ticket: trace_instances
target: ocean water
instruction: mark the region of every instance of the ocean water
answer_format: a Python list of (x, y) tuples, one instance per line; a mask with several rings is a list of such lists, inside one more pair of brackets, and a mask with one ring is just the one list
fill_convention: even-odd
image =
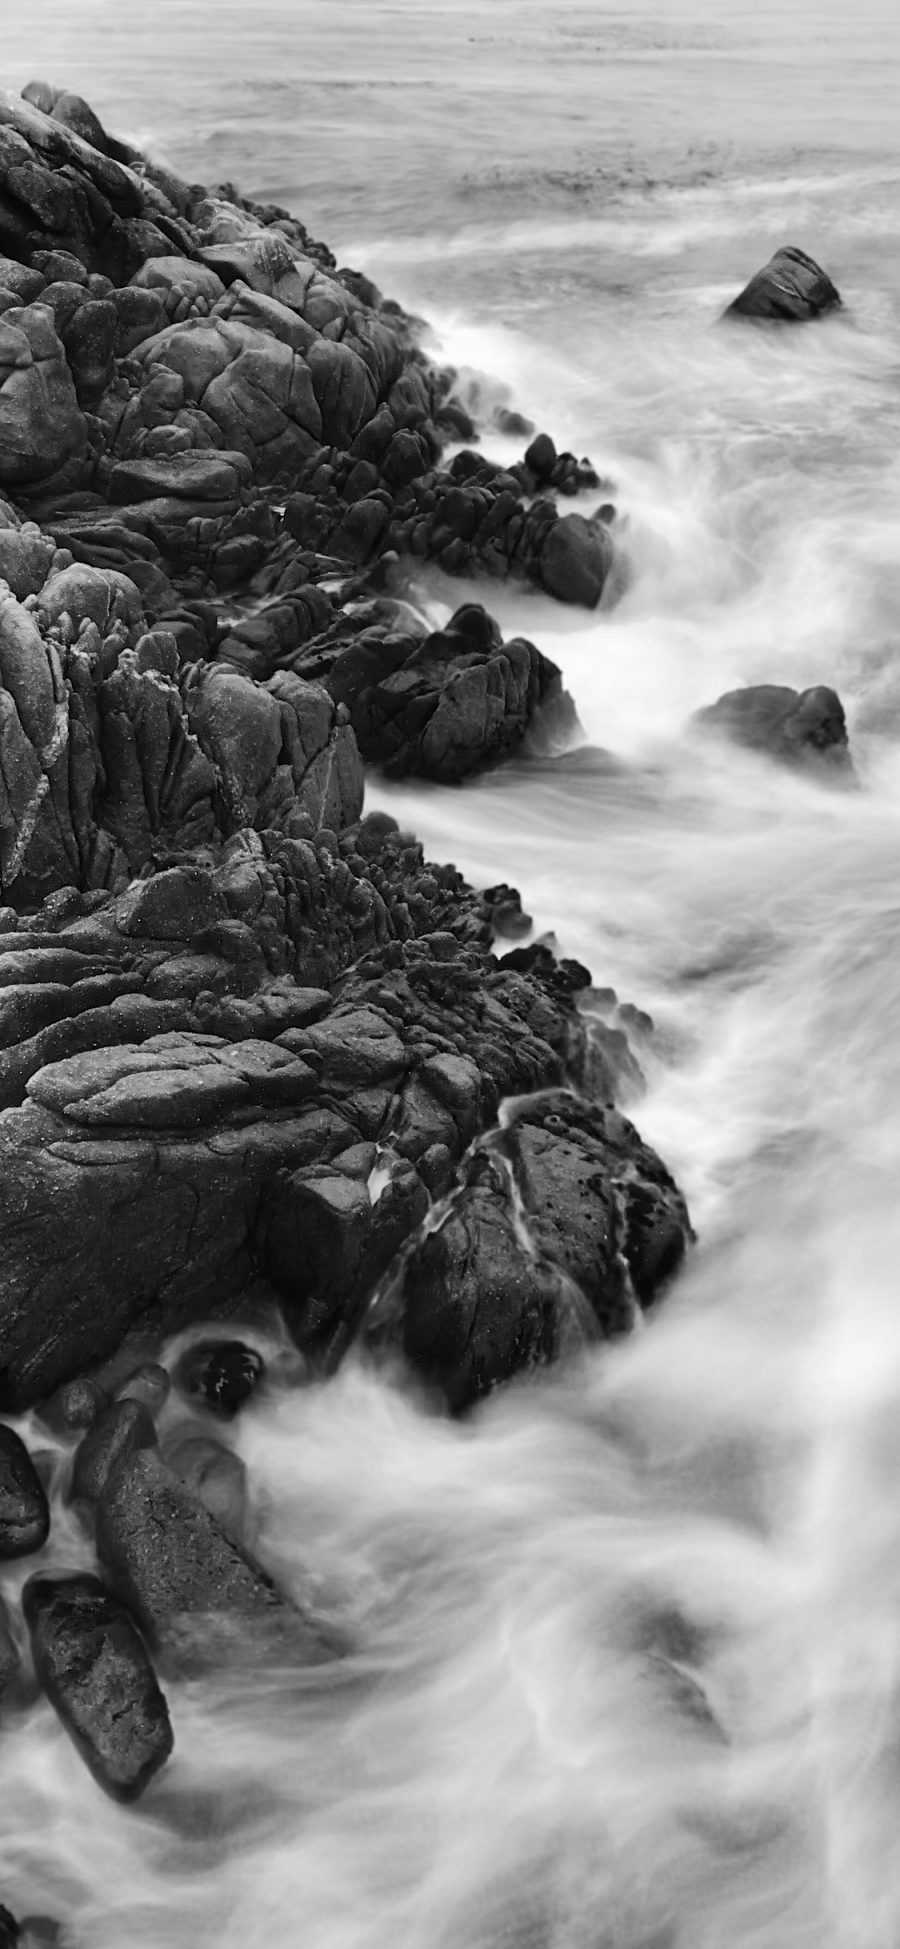
[[(436, 620), (474, 592), (561, 663), (585, 730), (583, 743), (558, 759), (514, 765), (458, 792), (373, 786), (369, 795), (480, 881), (515, 881), (537, 926), (655, 1018), (637, 1121), (683, 1183), (700, 1237), (693, 1260), (647, 1331), (568, 1370), (500, 1394), (463, 1428), (434, 1417), (406, 1382), (352, 1362), (327, 1386), (273, 1388), (230, 1436), (250, 1467), (258, 1548), (289, 1588), (308, 1577), (359, 1648), (338, 1681), (172, 1684), (176, 1756), (136, 1811), (104, 1802), (45, 1704), (0, 1727), (0, 1900), (61, 1916), (83, 1949), (724, 1949), (895, 1949), (900, 1935), (900, 720), (900, 14), (889, 0), (587, 4), (330, 0), (328, 5), (34, 0), (3, 23), (7, 83), (40, 75), (84, 92), (110, 126), (190, 176), (282, 199), (339, 253), (424, 314), (472, 403), (514, 405), (612, 479), (632, 582), (618, 606), (587, 615), (493, 583), (484, 592), (425, 570), (412, 596)], [(860, 789), (835, 795), (747, 755), (700, 746), (685, 728), (693, 710), (747, 681), (835, 685), (844, 700)], [(722, 305), (781, 242), (809, 249), (839, 283), (847, 309), (817, 328), (776, 334), (716, 328)], [(88, 1545), (61, 1515), (50, 1546), (56, 1563), (88, 1561)]]

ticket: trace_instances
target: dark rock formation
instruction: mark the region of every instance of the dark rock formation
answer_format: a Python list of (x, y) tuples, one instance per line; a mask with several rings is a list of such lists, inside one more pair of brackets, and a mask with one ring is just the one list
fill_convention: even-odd
[(566, 1094), (535, 1099), (504, 1132), (473, 1153), (460, 1174), (460, 1190), (452, 1194), (442, 1224), (429, 1227), (405, 1257), (398, 1289), (404, 1350), (424, 1377), (441, 1388), (453, 1409), (463, 1408), (507, 1378), (589, 1338), (621, 1335), (680, 1263), (691, 1231), (684, 1202), (661, 1162), (618, 1111), (591, 1108)]
[(102, 1412), (82, 1441), (76, 1454), (71, 1491), (76, 1499), (94, 1503), (103, 1496), (118, 1470), (139, 1451), (156, 1446), (156, 1432), (151, 1414), (141, 1402), (129, 1399), (113, 1403)]
[[(620, 1025), (586, 1028), (577, 1007), (590, 975), (539, 946), (496, 962), (491, 939), (527, 927), (514, 888), (479, 899), (451, 867), (433, 866), (390, 819), (362, 819), (363, 762), (448, 782), (574, 727), (558, 671), (524, 638), (507, 642), (480, 606), (468, 602), (440, 632), (410, 624), (403, 567), (431, 560), (449, 574), (517, 576), (565, 603), (610, 601), (622, 566), (609, 502), (562, 515), (556, 498), (609, 493), (591, 466), (539, 434), (508, 470), (468, 447), (444, 465), (443, 441), (477, 437), (453, 383), (420, 349), (421, 328), (282, 209), (184, 183), (108, 133), (82, 98), (36, 82), (21, 100), (0, 97), (0, 850), (0, 1405), (18, 1409), (58, 1390), (46, 1417), (64, 1435), (89, 1430), (75, 1465), (75, 1495), (94, 1509), (109, 1571), (150, 1631), (178, 1640), (226, 1610), (295, 1630), (295, 1616), (213, 1520), (226, 1509), (240, 1531), (244, 1497), (227, 1462), (194, 1451), (172, 1475), (151, 1444), (167, 1376), (94, 1369), (139, 1329), (143, 1359), (166, 1333), (227, 1314), (257, 1285), (279, 1301), (305, 1356), (333, 1365), (351, 1339), (370, 1296), (507, 1097), (568, 1082), (609, 1096), (635, 1069)], [(540, 1245), (554, 1297), (550, 1335), (529, 1327), (522, 1345), (551, 1351), (560, 1282), (573, 1281), (564, 1252)], [(596, 1167), (597, 1221), (604, 1224), (617, 1166), (608, 1145)], [(460, 1383), (465, 1396), (517, 1361), (502, 1352)]]
[(230, 1420), (252, 1395), (264, 1371), (263, 1361), (257, 1352), (240, 1341), (233, 1340), (200, 1343), (191, 1348), (182, 1363), (179, 1378), (186, 1393), (202, 1400), (208, 1408), (222, 1419)]
[(821, 685), (799, 692), (781, 685), (756, 685), (726, 693), (715, 704), (695, 714), (694, 723), (705, 730), (715, 732), (751, 750), (763, 752), (781, 762), (813, 769), (824, 775), (845, 782), (854, 777), (843, 707), (835, 691)]
[(33, 1553), (42, 1547), (49, 1533), (50, 1517), (46, 1494), (25, 1444), (12, 1428), (0, 1423), (0, 1559), (14, 1558)]
[(314, 641), (297, 660), (297, 668), (346, 707), (363, 758), (393, 776), (415, 774), (451, 784), (519, 749), (528, 735), (564, 741), (577, 729), (576, 713), (556, 667), (523, 637), (504, 643), (497, 625), (479, 604), (460, 607), (444, 628), (421, 636), (377, 623), (361, 630), (349, 643), (318, 646)]
[[(498, 967), (488, 952), (491, 919), (452, 869), (427, 867), (417, 846), (376, 818), (319, 844), (246, 834), (225, 847), (218, 867), (175, 866), (137, 883), (116, 901), (56, 896), (30, 923), (8, 916), (0, 963), (0, 1110), (3, 1398), (13, 1404), (34, 1400), (105, 1356), (140, 1321), (162, 1332), (228, 1308), (260, 1263), (286, 1302), (300, 1339), (327, 1337), (355, 1317), (370, 1285), (423, 1214), (430, 1194), (445, 1190), (461, 1152), (506, 1094), (548, 1085), (583, 1060), (584, 1028), (551, 958), (533, 973)], [(368, 1185), (377, 1161), (384, 1182), (374, 1203)]]
[(28, 608), (0, 588), (0, 746), (3, 774), (0, 826), (0, 892), (23, 906), (64, 885), (93, 889), (123, 883), (164, 848), (212, 845), (240, 827), (251, 823), (311, 836), (323, 823), (337, 829), (360, 816), (363, 776), (352, 734), (326, 692), (285, 674), (272, 689), (259, 689), (232, 670), (197, 675), (184, 697), (179, 689), (177, 643), (168, 631), (148, 631), (137, 588), (118, 572), (78, 565), (51, 572)]
[(727, 309), (725, 316), (739, 316), (784, 322), (809, 321), (841, 306), (840, 294), (825, 272), (805, 253), (794, 245), (778, 249), (765, 267), (755, 274), (745, 288)]
[(96, 1576), (83, 1574), (31, 1578), (23, 1594), (23, 1607), (29, 1628), (36, 1672), (43, 1688), (94, 1778), (112, 1797), (126, 1802), (137, 1799), (171, 1754), (173, 1739), (167, 1706), (140, 1637), (128, 1613)]

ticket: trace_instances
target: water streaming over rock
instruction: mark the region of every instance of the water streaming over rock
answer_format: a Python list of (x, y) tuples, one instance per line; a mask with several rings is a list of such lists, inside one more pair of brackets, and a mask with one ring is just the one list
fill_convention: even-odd
[[(207, 181), (222, 173), (288, 201), (345, 256), (425, 313), (476, 399), (514, 405), (613, 479), (633, 578), (617, 607), (586, 615), (499, 586), (486, 596), (506, 635), (524, 631), (564, 667), (586, 740), (563, 758), (518, 763), (460, 791), (371, 787), (369, 796), (481, 883), (515, 882), (536, 924), (654, 1018), (639, 1122), (684, 1186), (700, 1238), (693, 1260), (646, 1331), (497, 1396), (462, 1426), (438, 1417), (405, 1378), (353, 1360), (327, 1384), (266, 1388), (227, 1434), (249, 1466), (256, 1549), (289, 1590), (307, 1591), (358, 1649), (339, 1671), (170, 1682), (176, 1756), (137, 1811), (104, 1802), (47, 1706), (22, 1696), (0, 1733), (0, 1840), (6, 1901), (67, 1917), (78, 1946), (349, 1949), (895, 1949), (900, 1927), (900, 1432), (900, 990), (900, 554), (900, 288), (895, 114), (900, 28), (888, 4), (759, 6), (750, 20), (712, 0), (615, 8), (396, 4), (244, 7), (39, 0), (3, 30), (9, 82), (43, 71), (88, 95), (108, 124)], [(845, 701), (860, 790), (841, 793), (685, 733), (690, 713), (745, 681), (835, 685)], [(723, 305), (779, 242), (811, 249), (838, 281), (848, 309), (819, 327), (782, 335), (716, 326)], [(73, 1517), (57, 1505), (49, 1566), (92, 1560)], [(466, 591), (428, 571), (413, 598), (437, 622)]]

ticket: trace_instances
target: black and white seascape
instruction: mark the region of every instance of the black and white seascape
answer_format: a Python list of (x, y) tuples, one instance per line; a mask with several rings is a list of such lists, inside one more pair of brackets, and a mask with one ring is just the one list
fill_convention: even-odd
[(887, 0), (656, 0), (256, 0), (35, 0), (4, 17), (0, 112), (0, 1949), (898, 1949), (900, 1904), (900, 15)]

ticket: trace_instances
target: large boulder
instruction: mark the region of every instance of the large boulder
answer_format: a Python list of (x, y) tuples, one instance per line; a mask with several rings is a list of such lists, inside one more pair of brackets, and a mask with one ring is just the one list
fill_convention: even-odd
[(87, 454), (87, 430), (63, 347), (55, 327), (52, 309), (40, 304), (9, 308), (0, 318), (0, 485), (21, 490), (55, 479), (63, 484), (76, 479)]
[(442, 1224), (427, 1226), (405, 1259), (398, 1287), (402, 1344), (408, 1358), (427, 1381), (439, 1388), (455, 1411), (466, 1407), (503, 1381), (592, 1338), (611, 1338), (626, 1332), (679, 1264), (691, 1233), (685, 1202), (660, 1160), (619, 1111), (593, 1108), (561, 1095), (538, 1099), (521, 1109), (515, 1120), (466, 1162)]
[(728, 307), (725, 315), (784, 322), (801, 322), (816, 318), (842, 305), (840, 293), (825, 272), (805, 252), (793, 245), (779, 249), (762, 269), (755, 274), (740, 294)]
[(614, 550), (609, 528), (605, 521), (573, 514), (558, 518), (547, 530), (539, 557), (540, 579), (545, 589), (559, 600), (592, 608), (599, 602), (612, 567)]
[(81, 1573), (32, 1578), (25, 1588), (23, 1601), (37, 1677), (94, 1778), (115, 1800), (132, 1801), (139, 1797), (172, 1752), (173, 1738), (167, 1705), (137, 1629), (127, 1611), (96, 1576)]
[(854, 776), (843, 707), (836, 692), (825, 686), (816, 686), (801, 692), (782, 685), (755, 685), (729, 692), (694, 716), (694, 724), (705, 731), (716, 733), (748, 749), (769, 755), (780, 762), (810, 769), (832, 779), (848, 783)]

